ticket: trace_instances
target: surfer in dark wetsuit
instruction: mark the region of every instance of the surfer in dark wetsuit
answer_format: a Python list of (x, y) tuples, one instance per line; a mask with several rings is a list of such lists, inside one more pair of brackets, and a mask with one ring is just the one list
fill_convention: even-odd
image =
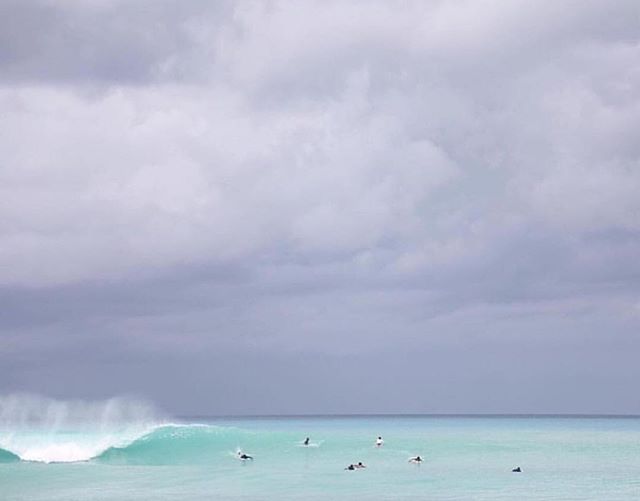
[(238, 458), (242, 460), (252, 460), (255, 459), (251, 456), (241, 452), (240, 450), (238, 453)]
[(420, 456), (416, 456), (416, 457), (411, 458), (410, 457), (409, 462), (417, 464), (421, 463), (423, 460)]
[(363, 468), (366, 468), (366, 464), (365, 466), (362, 462), (358, 462), (358, 464), (354, 466), (359, 469)]
[(352, 464), (349, 465), (349, 466), (345, 468), (345, 470), (349, 470), (351, 471), (357, 469), (355, 468), (357, 467)]
[(517, 473), (522, 472), (521, 468), (519, 466), (517, 467), (513, 469), (512, 468), (512, 472), (516, 472)]
[(307, 446), (309, 445), (310, 439), (308, 436), (304, 441), (304, 445)]

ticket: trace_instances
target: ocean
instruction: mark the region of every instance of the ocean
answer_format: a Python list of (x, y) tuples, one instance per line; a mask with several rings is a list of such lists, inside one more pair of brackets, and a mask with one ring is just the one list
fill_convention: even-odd
[[(399, 499), (467, 500), (640, 500), (640, 418), (608, 417), (481, 417), (441, 416), (354, 416), (328, 417), (200, 418), (127, 423), (122, 420), (85, 423), (64, 419), (35, 423), (23, 420), (16, 425), (0, 422), (0, 497), (3, 501), (142, 500), (208, 500), (263, 499), (267, 500), (332, 499), (394, 500)], [(344, 468), (360, 461), (367, 467), (353, 471)], [(420, 464), (411, 464), (408, 459), (418, 454), (425, 460)], [(251, 455), (254, 460), (238, 460), (237, 451)], [(374, 446), (378, 435), (384, 437), (383, 447)], [(511, 472), (518, 465), (522, 473)], [(311, 445), (302, 444), (307, 436)]]

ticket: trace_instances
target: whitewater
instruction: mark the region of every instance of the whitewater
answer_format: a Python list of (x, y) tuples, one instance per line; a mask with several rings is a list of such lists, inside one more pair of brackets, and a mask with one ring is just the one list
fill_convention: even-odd
[[(35, 398), (0, 399), (0, 498), (7, 501), (96, 500), (313, 499), (472, 499), (476, 500), (515, 499), (589, 499), (628, 500), (640, 498), (640, 418), (615, 417), (494, 417), (394, 416), (222, 418), (177, 419), (158, 412), (153, 406), (130, 399), (114, 399), (99, 403), (61, 402)], [(368, 468), (349, 472), (345, 466), (362, 461)], [(238, 461), (239, 449), (255, 457), (254, 461)], [(418, 454), (426, 460), (419, 466), (407, 461)], [(374, 445), (378, 435), (385, 439), (382, 448)], [(520, 465), (522, 473), (511, 473), (511, 469)], [(305, 438), (310, 437), (310, 448), (302, 445)]]

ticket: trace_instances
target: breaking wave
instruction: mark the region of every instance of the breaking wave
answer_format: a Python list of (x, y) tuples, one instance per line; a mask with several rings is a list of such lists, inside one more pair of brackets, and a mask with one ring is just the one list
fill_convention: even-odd
[(116, 398), (95, 402), (73, 401), (62, 401), (31, 395), (18, 394), (0, 397), (0, 462), (9, 462), (18, 460), (47, 462), (66, 462), (85, 461), (95, 457), (112, 447), (123, 447), (146, 435), (163, 424), (164, 418), (153, 406), (145, 402), (129, 398)]
[(269, 434), (263, 435), (233, 427), (204, 424), (187, 424), (171, 421), (150, 404), (131, 398), (116, 398), (95, 402), (73, 401), (61, 401), (30, 395), (11, 395), (0, 398), (0, 463), (24, 461), (48, 463), (96, 462), (122, 464), (184, 464), (198, 462), (208, 463), (228, 454), (245, 444), (257, 441), (269, 444), (274, 438)]
[(34, 461), (46, 463), (92, 461), (117, 464), (175, 464), (205, 461), (217, 452), (222, 454), (237, 447), (250, 433), (236, 428), (211, 425), (187, 424), (173, 424), (159, 425), (135, 437), (109, 434), (101, 437), (83, 434), (51, 436), (43, 436), (14, 439), (13, 443), (0, 439), (0, 462), (27, 461)]

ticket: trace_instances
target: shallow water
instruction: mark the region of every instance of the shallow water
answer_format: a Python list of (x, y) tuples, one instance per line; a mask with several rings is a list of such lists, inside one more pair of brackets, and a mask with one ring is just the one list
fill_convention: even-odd
[[(472, 499), (625, 500), (640, 499), (640, 418), (486, 417), (424, 417), (335, 417), (235, 419), (199, 419), (138, 429), (47, 429), (0, 430), (0, 486), (3, 500), (154, 500), (273, 499)], [(234, 457), (238, 448), (254, 456), (256, 460), (243, 462)], [(344, 466), (360, 461), (368, 465), (365, 470), (345, 471)], [(419, 454), (426, 459), (422, 465), (408, 464), (408, 457)], [(384, 436), (385, 445), (377, 449), (374, 444), (377, 435)], [(306, 435), (311, 438), (312, 448), (301, 445)], [(514, 466), (521, 466), (523, 473), (510, 473)], [(20, 457), (38, 460), (23, 461)]]

